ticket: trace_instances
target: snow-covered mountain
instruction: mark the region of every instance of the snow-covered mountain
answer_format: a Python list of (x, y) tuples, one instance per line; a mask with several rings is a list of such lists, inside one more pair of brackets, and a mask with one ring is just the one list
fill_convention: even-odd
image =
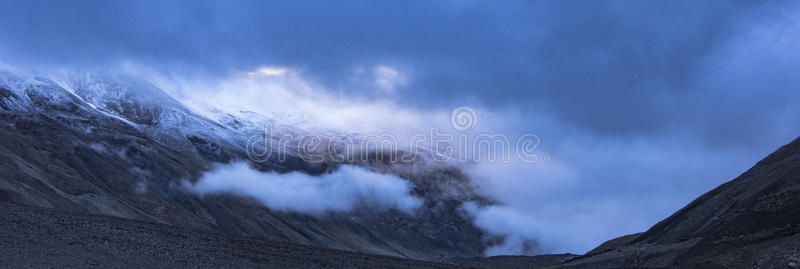
[[(283, 119), (277, 119), (249, 111), (198, 103), (183, 104), (146, 80), (124, 74), (102, 73), (73, 73), (51, 77), (12, 70), (0, 70), (0, 120), (2, 139), (0, 143), (0, 168), (7, 173), (0, 175), (0, 199), (17, 203), (211, 230), (231, 234), (253, 236), (325, 247), (417, 258), (437, 258), (443, 256), (481, 256), (486, 246), (486, 237), (459, 208), (466, 201), (488, 201), (474, 192), (459, 169), (444, 165), (430, 165), (420, 161), (405, 163), (378, 162), (373, 159), (344, 162), (380, 173), (394, 174), (414, 184), (410, 194), (422, 199), (424, 205), (414, 212), (374, 207), (365, 204), (349, 211), (312, 215), (271, 209), (251, 198), (229, 193), (202, 197), (187, 191), (182, 182), (193, 182), (219, 164), (249, 160), (246, 150), (249, 138), (264, 132), (265, 123), (272, 127), (272, 137), (290, 133), (297, 137), (310, 133), (325, 137), (355, 134), (340, 130), (300, 128)], [(288, 146), (286, 160), (270, 159), (249, 164), (258, 170), (284, 172), (297, 171), (313, 175), (333, 171), (345, 163), (330, 160), (320, 163), (309, 163)]]

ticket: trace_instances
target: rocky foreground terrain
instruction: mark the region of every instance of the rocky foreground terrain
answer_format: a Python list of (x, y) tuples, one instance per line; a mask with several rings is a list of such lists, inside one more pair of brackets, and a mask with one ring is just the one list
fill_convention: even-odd
[(266, 267), (271, 268), (456, 268), (456, 265), (413, 260), (390, 256), (374, 255), (272, 241), (261, 238), (233, 236), (205, 230), (196, 230), (167, 225), (118, 218), (39, 208), (0, 202), (0, 213), (4, 217), (0, 221), (0, 268), (181, 268), (185, 267), (240, 268)]

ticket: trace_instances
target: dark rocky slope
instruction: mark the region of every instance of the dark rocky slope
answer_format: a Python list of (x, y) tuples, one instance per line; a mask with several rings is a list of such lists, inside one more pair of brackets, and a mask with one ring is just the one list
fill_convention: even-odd
[(800, 264), (800, 137), (774, 152), (737, 178), (720, 186), (698, 198), (685, 207), (643, 233), (612, 240), (600, 248), (558, 266), (591, 268), (646, 267), (708, 268), (798, 268)]

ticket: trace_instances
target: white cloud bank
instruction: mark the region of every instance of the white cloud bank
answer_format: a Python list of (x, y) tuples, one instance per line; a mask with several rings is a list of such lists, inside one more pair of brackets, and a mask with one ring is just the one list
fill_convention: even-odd
[(196, 184), (186, 184), (190, 190), (200, 195), (205, 195), (219, 193), (231, 193), (255, 198), (269, 208), (276, 210), (315, 214), (330, 211), (349, 211), (361, 203), (389, 208), (393, 207), (408, 212), (420, 206), (423, 202), (418, 198), (410, 195), (411, 184), (403, 179), (390, 175), (373, 172), (363, 168), (344, 165), (332, 173), (319, 176), (312, 176), (298, 172), (280, 174), (272, 172), (266, 173), (258, 171), (250, 167), (247, 163), (241, 162), (221, 166), (204, 174)]

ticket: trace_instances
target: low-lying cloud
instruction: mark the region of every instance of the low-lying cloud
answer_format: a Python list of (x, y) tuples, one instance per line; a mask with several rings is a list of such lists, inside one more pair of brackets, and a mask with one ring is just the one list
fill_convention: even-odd
[[(576, 199), (576, 201), (560, 204), (538, 205), (531, 208), (521, 208), (515, 205), (493, 205), (481, 207), (471, 203), (464, 204), (464, 208), (473, 218), (475, 225), (493, 236), (501, 236), (503, 240), (498, 244), (488, 247), (485, 252), (485, 256), (508, 255), (534, 255), (550, 253), (573, 253), (582, 254), (597, 246), (604, 241), (614, 238), (609, 234), (613, 234), (618, 230), (629, 230), (633, 227), (648, 225), (646, 221), (635, 216), (629, 216), (624, 206), (613, 200), (599, 201), (583, 199)], [(604, 219), (615, 218), (621, 220), (616, 223)], [(608, 226), (611, 224), (618, 224), (626, 227)], [(623, 223), (626, 219), (630, 223)]]
[(209, 195), (223, 193), (231, 193), (254, 198), (270, 208), (276, 210), (315, 214), (330, 211), (349, 211), (361, 204), (399, 209), (410, 213), (422, 204), (421, 199), (410, 195), (411, 183), (391, 175), (374, 172), (360, 167), (344, 165), (334, 172), (316, 176), (295, 172), (281, 174), (273, 172), (259, 172), (243, 162), (220, 166), (204, 174), (195, 184), (186, 184), (190, 190), (200, 195)]

